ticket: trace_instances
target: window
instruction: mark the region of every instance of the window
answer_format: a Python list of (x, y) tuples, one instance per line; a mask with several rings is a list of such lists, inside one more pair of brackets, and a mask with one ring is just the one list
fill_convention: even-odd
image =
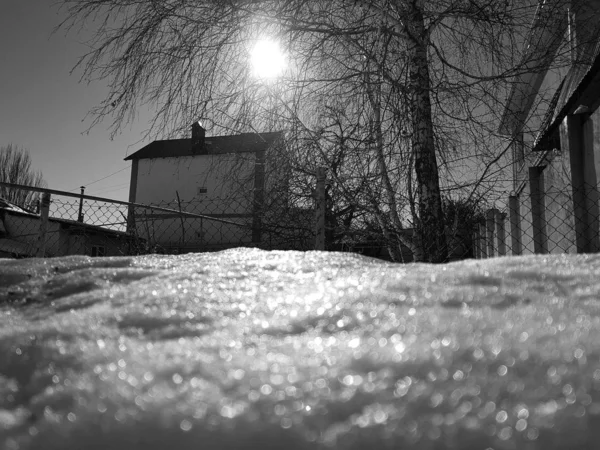
[(106, 255), (106, 250), (105, 246), (97, 245), (92, 245), (91, 248), (91, 256), (94, 257), (102, 257)]
[(197, 190), (197, 195), (203, 196), (203, 195), (207, 194), (207, 187), (198, 187)]

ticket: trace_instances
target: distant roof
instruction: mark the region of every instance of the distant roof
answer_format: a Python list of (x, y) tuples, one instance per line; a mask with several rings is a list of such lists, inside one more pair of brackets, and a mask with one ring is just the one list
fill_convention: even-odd
[(207, 137), (205, 139), (205, 149), (201, 152), (193, 152), (191, 138), (183, 139), (161, 140), (154, 141), (141, 149), (126, 157), (125, 160), (193, 156), (197, 155), (210, 154), (238, 153), (245, 152), (256, 152), (267, 148), (283, 135), (281, 132), (270, 132), (266, 133), (245, 133), (236, 135)]
[(30, 212), (25, 210), (22, 208), (14, 204), (9, 202), (9, 201), (2, 197), (0, 197), (0, 208), (2, 209), (14, 211), (29, 214)]

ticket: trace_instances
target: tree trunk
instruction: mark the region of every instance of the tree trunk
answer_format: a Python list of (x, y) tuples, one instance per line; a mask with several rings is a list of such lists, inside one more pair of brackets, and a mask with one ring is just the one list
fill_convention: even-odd
[(417, 183), (418, 210), (419, 216), (416, 222), (415, 245), (421, 249), (415, 253), (415, 260), (436, 263), (446, 262), (448, 255), (440, 190), (438, 168), (435, 149), (430, 92), (431, 84), (427, 52), (427, 33), (422, 12), (417, 5), (413, 4), (408, 18), (410, 70), (410, 103), (412, 115), (412, 150), (414, 157), (415, 171)]
[[(381, 96), (379, 80), (377, 80), (376, 87), (376, 91), (374, 92), (371, 84), (371, 80), (365, 77), (365, 86), (368, 98), (373, 112), (374, 141), (373, 150), (374, 148), (380, 178), (387, 203), (385, 207), (387, 219), (382, 230), (387, 242), (391, 257), (396, 262), (402, 262), (401, 243), (404, 243), (413, 253), (417, 252), (413, 242), (403, 239), (401, 232), (403, 228), (398, 209), (396, 194), (390, 179), (388, 167), (385, 160), (384, 139), (381, 114), (381, 104), (380, 100)], [(394, 239), (391, 239), (388, 227), (392, 228)], [(393, 251), (390, 247), (394, 247)]]

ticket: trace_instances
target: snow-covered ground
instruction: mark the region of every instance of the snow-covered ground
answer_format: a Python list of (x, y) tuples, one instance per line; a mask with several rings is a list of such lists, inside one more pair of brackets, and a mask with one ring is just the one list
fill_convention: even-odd
[(349, 254), (280, 252), (241, 249), (212, 254), (95, 259), (84, 257), (0, 261), (0, 449), (313, 449), (593, 449), (600, 447), (600, 256), (538, 256), (460, 262), (446, 265), (393, 265)]

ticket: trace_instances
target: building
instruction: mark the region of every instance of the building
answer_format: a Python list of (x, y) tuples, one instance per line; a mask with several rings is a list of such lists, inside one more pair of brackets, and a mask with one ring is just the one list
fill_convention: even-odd
[(27, 211), (0, 198), (0, 257), (24, 257), (43, 256), (48, 257), (74, 255), (101, 256), (120, 256), (131, 253), (131, 247), (136, 244), (129, 235), (123, 232), (68, 219), (49, 217), (44, 228), (40, 215)]
[(533, 68), (515, 78), (499, 129), (510, 141), (512, 150), (513, 180), (513, 191), (508, 199), (506, 212), (489, 218), (480, 235), (486, 240), (482, 250), (486, 256), (507, 254), (596, 252), (600, 250), (599, 234), (598, 181), (600, 166), (600, 16), (600, 0), (572, 2), (561, 0), (540, 1), (527, 43), (523, 63)]
[[(207, 137), (201, 123), (193, 123), (191, 138), (154, 141), (126, 158), (132, 163), (129, 201), (133, 203), (158, 206), (173, 211), (155, 210), (144, 208), (129, 208), (128, 230), (148, 241), (150, 245), (168, 252), (182, 252), (224, 248), (245, 245), (258, 245), (264, 237), (261, 228), (261, 209), (263, 205), (266, 181), (265, 169), (267, 151), (276, 147), (281, 142), (282, 132), (249, 133), (226, 136)], [(204, 217), (192, 218), (178, 214), (172, 210), (197, 214)]]

